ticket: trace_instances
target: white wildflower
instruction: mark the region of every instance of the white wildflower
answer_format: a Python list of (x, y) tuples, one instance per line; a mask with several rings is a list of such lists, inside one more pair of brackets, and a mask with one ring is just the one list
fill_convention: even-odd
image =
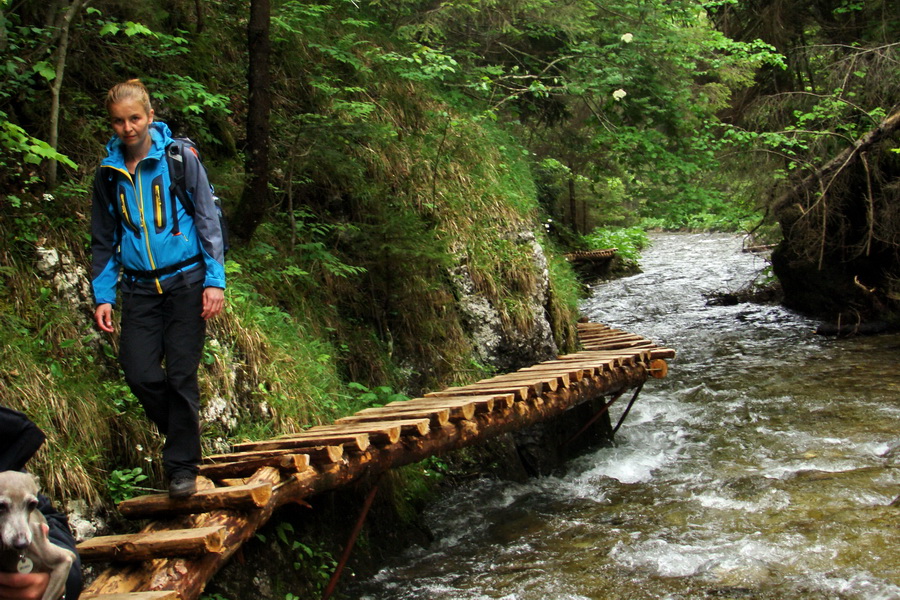
[(621, 41), (625, 43), (630, 43), (632, 42), (634, 37), (632, 33), (626, 33), (621, 36)]
[(620, 88), (621, 89), (618, 89), (612, 93), (613, 98), (617, 101), (619, 101), (624, 98), (627, 94), (625, 90)]

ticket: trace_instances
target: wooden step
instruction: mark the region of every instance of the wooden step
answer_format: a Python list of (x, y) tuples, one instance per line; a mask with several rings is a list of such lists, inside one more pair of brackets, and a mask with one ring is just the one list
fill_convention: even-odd
[(141, 533), (95, 537), (87, 540), (76, 546), (82, 561), (119, 561), (132, 562), (148, 560), (156, 558), (183, 557), (193, 557), (222, 552), (226, 528), (214, 526), (194, 529), (171, 530), (149, 533)]
[(672, 349), (665, 348), (657, 347), (650, 350), (651, 358), (656, 359), (674, 359), (676, 356), (676, 351)]
[(277, 459), (281, 457), (293, 455), (308, 456), (311, 464), (318, 466), (322, 464), (328, 464), (338, 462), (343, 458), (344, 451), (342, 446), (314, 446), (301, 448), (287, 448), (271, 450), (264, 450), (245, 452), (237, 452), (204, 457), (204, 463), (222, 463), (239, 462), (245, 460), (252, 461), (258, 459)]
[(560, 372), (556, 373), (546, 373), (538, 374), (531, 372), (523, 371), (514, 372), (488, 379), (482, 380), (473, 385), (486, 384), (492, 382), (512, 383), (529, 385), (533, 383), (540, 383), (544, 390), (555, 391), (561, 387), (568, 387), (570, 380), (568, 374)]
[[(412, 418), (408, 417), (403, 419), (384, 419), (359, 423), (337, 423), (331, 427), (337, 431), (346, 429), (369, 433), (370, 437), (376, 432), (387, 430), (393, 431), (398, 428), (400, 435), (424, 435), (431, 429), (431, 420), (427, 417), (418, 417)], [(390, 443), (394, 443), (399, 439), (399, 435), (397, 439), (393, 439)]]
[(515, 401), (523, 401), (535, 394), (535, 390), (531, 386), (512, 383), (505, 384), (501, 382), (494, 385), (488, 384), (484, 385), (447, 388), (447, 389), (424, 394), (426, 398), (438, 397), (470, 395), (489, 396), (512, 395)]
[(272, 495), (272, 483), (262, 482), (247, 485), (220, 487), (202, 490), (187, 498), (181, 499), (170, 499), (166, 493), (136, 497), (119, 503), (118, 508), (121, 514), (128, 518), (145, 518), (153, 516), (165, 516), (173, 514), (192, 514), (209, 512), (213, 510), (224, 509), (236, 510), (257, 509), (267, 505)]
[(362, 410), (353, 415), (338, 419), (336, 423), (358, 423), (374, 421), (399, 420), (426, 418), (430, 420), (432, 427), (438, 428), (449, 422), (450, 410), (445, 408), (413, 408), (375, 407)]
[(455, 387), (438, 392), (429, 393), (423, 398), (415, 400), (421, 403), (428, 403), (434, 405), (434, 401), (444, 402), (451, 406), (453, 402), (464, 402), (475, 403), (477, 412), (490, 412), (495, 409), (505, 410), (512, 407), (517, 401), (515, 394), (505, 392), (482, 394), (472, 390)]
[[(540, 396), (543, 392), (544, 386), (542, 382), (531, 382), (527, 384), (498, 382), (494, 383), (488, 382), (484, 383), (480, 383), (463, 386), (446, 390), (447, 395), (455, 395), (455, 391), (462, 391), (470, 393), (477, 393), (483, 395), (495, 393), (506, 393), (513, 394), (517, 401), (524, 401), (535, 396)], [(442, 392), (437, 392), (437, 394), (442, 394)], [(427, 397), (432, 394), (426, 394)]]
[(435, 392), (433, 397), (430, 393), (423, 398), (412, 399), (406, 402), (418, 407), (438, 407), (450, 409), (450, 421), (461, 420), (471, 420), (476, 413), (489, 412), (493, 411), (498, 402), (505, 406), (510, 404), (509, 399), (512, 395), (472, 395), (473, 391), (464, 391), (457, 388), (452, 388), (443, 392)]
[(183, 596), (178, 592), (173, 590), (165, 590), (163, 591), (151, 591), (103, 594), (89, 594), (83, 593), (79, 596), (79, 600), (183, 600)]
[(589, 377), (603, 372), (603, 363), (587, 362), (580, 364), (575, 363), (565, 364), (560, 361), (552, 364), (546, 364), (542, 363), (522, 370), (535, 373), (544, 372), (563, 372), (567, 375), (570, 384), (577, 382), (586, 377)]
[[(245, 453), (251, 456), (243, 456), (231, 455), (231, 460), (225, 460), (211, 461), (200, 466), (200, 475), (212, 479), (237, 478), (249, 476), (261, 468), (267, 466), (274, 467), (286, 472), (300, 472), (310, 467), (311, 460), (309, 454), (285, 454), (265, 456), (252, 456), (253, 453)], [(338, 450), (342, 451), (341, 447), (336, 447)]]
[(288, 434), (277, 439), (296, 439), (300, 436), (306, 435), (310, 436), (322, 434), (330, 435), (339, 434), (367, 434), (374, 443), (385, 443), (392, 444), (397, 442), (403, 433), (425, 434), (430, 429), (429, 419), (420, 419), (390, 420), (384, 420), (365, 423), (340, 423), (329, 426), (317, 426), (306, 431), (301, 434)]
[(656, 346), (652, 342), (648, 340), (637, 342), (628, 342), (606, 343), (599, 346), (591, 345), (585, 346), (590, 349), (593, 348), (605, 350), (614, 350), (621, 349), (619, 350), (634, 349), (650, 349)]
[(262, 450), (295, 449), (318, 446), (342, 445), (349, 450), (365, 451), (370, 445), (369, 437), (366, 433), (338, 434), (317, 433), (313, 432), (308, 434), (299, 434), (289, 439), (280, 439), (234, 444), (235, 451), (255, 451)]

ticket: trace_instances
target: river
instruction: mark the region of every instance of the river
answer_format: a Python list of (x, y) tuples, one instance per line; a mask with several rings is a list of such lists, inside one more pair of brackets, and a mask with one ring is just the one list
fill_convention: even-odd
[(827, 339), (814, 334), (815, 323), (781, 307), (762, 305), (708, 306), (704, 292), (736, 291), (766, 267), (763, 258), (741, 252), (741, 238), (726, 235), (661, 234), (643, 254), (641, 274), (595, 286), (581, 309), (592, 320), (637, 333), (678, 351), (665, 380), (649, 380), (617, 437), (617, 447), (600, 449), (570, 462), (562, 473), (519, 484), (483, 478), (449, 494), (431, 507), (426, 517), (437, 540), (428, 547), (415, 547), (355, 589), (353, 597), (368, 600), (635, 600), (639, 599), (900, 600), (900, 507), (888, 506), (900, 492), (900, 370), (896, 365), (900, 336)]

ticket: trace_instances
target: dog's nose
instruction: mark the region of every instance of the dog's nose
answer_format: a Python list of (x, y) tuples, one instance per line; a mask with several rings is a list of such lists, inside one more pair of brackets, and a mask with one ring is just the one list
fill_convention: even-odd
[(29, 546), (30, 541), (26, 535), (19, 535), (14, 538), (13, 543), (13, 547), (17, 550), (23, 550)]

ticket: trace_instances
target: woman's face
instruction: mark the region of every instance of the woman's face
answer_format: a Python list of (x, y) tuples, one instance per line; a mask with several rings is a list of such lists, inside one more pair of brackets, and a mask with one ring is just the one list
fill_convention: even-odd
[(142, 103), (135, 100), (127, 99), (109, 106), (110, 120), (115, 133), (125, 146), (127, 151), (131, 153), (144, 149), (149, 149), (151, 142), (149, 126), (153, 121), (153, 110), (147, 113)]

